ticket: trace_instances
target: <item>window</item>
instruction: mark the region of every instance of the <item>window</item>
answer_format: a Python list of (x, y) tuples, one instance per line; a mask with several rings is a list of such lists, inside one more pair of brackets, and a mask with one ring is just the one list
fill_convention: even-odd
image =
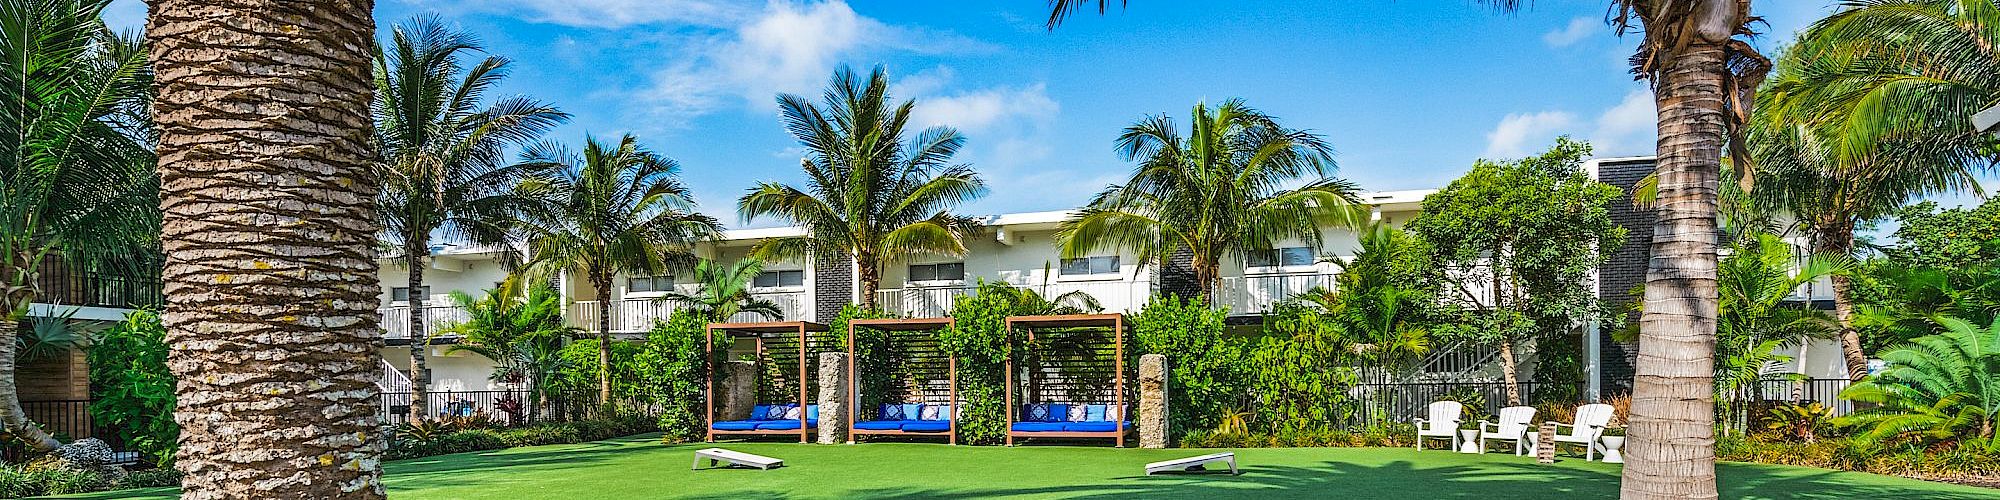
[(1282, 267), (1309, 266), (1315, 264), (1316, 257), (1309, 247), (1287, 247), (1271, 250), (1253, 251), (1248, 254), (1248, 267)]
[[(391, 290), (391, 301), (406, 301), (410, 300), (410, 289), (407, 287), (393, 287)], [(430, 294), (430, 286), (419, 287), (418, 296), (428, 298)]]
[(908, 269), (909, 273), (908, 281), (912, 282), (933, 281), (964, 281), (964, 263), (939, 263), (933, 264), (910, 265)]
[(674, 279), (671, 275), (659, 276), (632, 277), (628, 279), (628, 292), (637, 293), (673, 291)]
[(753, 281), (754, 287), (761, 288), (790, 287), (803, 287), (803, 270), (784, 270), (782, 271), (768, 271), (760, 273)]
[(1115, 274), (1119, 272), (1119, 256), (1098, 256), (1094, 257), (1067, 259), (1062, 259), (1059, 274), (1067, 276), (1107, 274)]

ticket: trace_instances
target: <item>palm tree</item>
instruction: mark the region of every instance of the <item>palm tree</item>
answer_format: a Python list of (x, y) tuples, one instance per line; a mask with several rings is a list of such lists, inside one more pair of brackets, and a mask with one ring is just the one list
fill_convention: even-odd
[(39, 450), (52, 450), (61, 443), (28, 420), (21, 407), (14, 379), (17, 337), (33, 329), (26, 313), (37, 298), (37, 281), (47, 258), (69, 267), (87, 266), (114, 258), (157, 253), (158, 187), (146, 109), (152, 77), (141, 40), (113, 34), (100, 19), (106, 0), (6, 0), (0, 6), (0, 83), (9, 89), (0, 98), (0, 174), (0, 428)]
[[(1771, 85), (1762, 93), (1749, 138), (1757, 170), (1757, 200), (1794, 214), (1812, 237), (1815, 252), (1850, 256), (1855, 250), (1854, 229), (1859, 224), (1884, 217), (1915, 197), (1978, 189), (1972, 168), (1989, 166), (1995, 157), (1981, 133), (1971, 127), (1970, 113), (2000, 101), (1999, 61), (1971, 46), (2000, 36), (2000, 8), (1989, 2), (1878, 0), (1861, 2), (1814, 25), (1780, 60)], [(1854, 287), (1848, 275), (1831, 276), (1845, 359), (1851, 380), (1866, 376), (1868, 359), (1854, 325)]]
[[(1187, 252), (1204, 301), (1215, 291), (1223, 258), (1268, 249), (1286, 238), (1304, 241), (1311, 248), (1319, 248), (1323, 226), (1358, 227), (1366, 218), (1353, 183), (1327, 177), (1334, 169), (1331, 148), (1309, 131), (1290, 129), (1236, 98), (1211, 109), (1205, 102), (1193, 106), (1190, 135), (1184, 137), (1173, 119), (1164, 115), (1147, 116), (1125, 129), (1116, 143), (1121, 158), (1139, 163), (1127, 184), (1109, 186), (1076, 215), (1059, 226), (1058, 238), (1063, 258), (1077, 258), (1105, 248), (1133, 251), (1141, 263), (1163, 260), (1177, 252)], [(1309, 176), (1303, 186), (1284, 187)]]
[(526, 268), (530, 276), (556, 276), (561, 272), (585, 278), (595, 289), (599, 315), (596, 332), (599, 343), (599, 400), (608, 403), (611, 397), (610, 370), (611, 290), (617, 275), (653, 273), (693, 263), (692, 245), (718, 236), (722, 228), (714, 218), (698, 213), (687, 188), (678, 180), (679, 164), (641, 147), (634, 136), (626, 135), (616, 144), (606, 144), (589, 137), (580, 155), (554, 143), (540, 143), (524, 153), (525, 163), (555, 172), (555, 178), (538, 181), (530, 206), (521, 211), (517, 226), (525, 235), (530, 257)]
[(1963, 441), (1982, 447), (1987, 452), (2000, 451), (2000, 320), (1983, 328), (1953, 317), (1939, 320), (1946, 333), (1915, 339), (1906, 345), (1886, 351), (1881, 357), (1889, 364), (1886, 370), (1843, 389), (1840, 398), (1874, 404), (1835, 421), (1838, 425), (1862, 428), (1859, 437), (1876, 441), (1908, 437), (1922, 442)]
[(1852, 262), (1843, 256), (1816, 256), (1798, 262), (1793, 246), (1773, 235), (1760, 234), (1732, 246), (1730, 254), (1719, 263), (1720, 308), (1717, 338), (1716, 394), (1726, 401), (1728, 424), (1740, 431), (1748, 426), (1748, 409), (1743, 400), (1755, 394), (1765, 381), (1772, 379), (1767, 369), (1772, 364), (1790, 361), (1789, 357), (1774, 354), (1776, 348), (1804, 343), (1807, 339), (1828, 337), (1837, 329), (1818, 312), (1786, 303), (1799, 286), (1824, 277), (1844, 273)]
[(525, 384), (530, 390), (537, 409), (546, 407), (552, 391), (548, 383), (567, 362), (558, 354), (564, 343), (580, 333), (579, 329), (565, 325), (563, 297), (548, 283), (535, 283), (524, 294), (521, 290), (522, 276), (515, 274), (477, 298), (462, 292), (453, 292), (450, 296), (453, 304), (467, 312), (467, 321), (447, 326), (444, 331), (461, 335), (466, 340), (448, 347), (446, 353), (470, 352), (497, 362), (490, 378), (496, 382)]
[[(1638, 32), (1643, 39), (1632, 60), (1635, 73), (1649, 80), (1654, 89), (1658, 119), (1657, 214), (1644, 295), (1645, 303), (1671, 303), (1685, 306), (1644, 311), (1640, 319), (1642, 338), (1635, 377), (1627, 464), (1622, 473), (1622, 499), (1705, 499), (1718, 497), (1714, 472), (1712, 343), (1716, 329), (1717, 197), (1723, 148), (1743, 149), (1734, 132), (1748, 119), (1756, 91), (1770, 65), (1743, 37), (1752, 36), (1751, 0), (1610, 0), (1610, 22), (1618, 33)], [(1072, 13), (1094, 3), (1101, 13), (1111, 0), (1051, 0), (1051, 30)], [(1503, 11), (1515, 11), (1525, 3), (1520, 0), (1481, 0)], [(1957, 49), (1974, 50), (1988, 44), (1964, 42)], [(1876, 36), (1856, 29), (1855, 37)]]
[(422, 420), (427, 416), (425, 395), (431, 376), (424, 359), (430, 326), (426, 324), (424, 281), (433, 238), (483, 244), (505, 244), (504, 219), (523, 202), (515, 187), (519, 181), (539, 174), (527, 165), (507, 165), (504, 148), (526, 143), (568, 117), (551, 106), (522, 96), (503, 99), (482, 108), (480, 101), (504, 78), (509, 60), (490, 55), (469, 68), (461, 67), (459, 55), (483, 50), (471, 34), (452, 30), (434, 17), (420, 17), (395, 28), (389, 45), (375, 54), (375, 132), (382, 159), (377, 169), (383, 184), (379, 199), (383, 240), (399, 252), (407, 272), (411, 380), (410, 420)]
[(705, 258), (696, 265), (695, 273), (699, 288), (695, 293), (686, 293), (676, 290), (664, 294), (660, 299), (675, 302), (688, 306), (691, 311), (713, 322), (725, 321), (739, 313), (753, 313), (774, 321), (780, 319), (783, 313), (777, 304), (765, 299), (758, 298), (750, 293), (750, 287), (755, 277), (762, 272), (764, 262), (753, 259), (741, 259), (728, 266), (723, 266)]
[(183, 471), (183, 498), (386, 498), (380, 479), (381, 430), (378, 393), (380, 329), (375, 158), (370, 136), (371, 54), (375, 31), (368, 2), (324, 1), (163, 0), (151, 2), (147, 35), (158, 83), (154, 104), (162, 189), (166, 342), (173, 346), (167, 362), (177, 380), (176, 419), (182, 426), (176, 469)]
[(965, 252), (963, 237), (976, 227), (972, 218), (951, 214), (950, 209), (986, 194), (986, 185), (969, 166), (947, 164), (966, 140), (952, 128), (937, 126), (924, 129), (907, 143), (902, 141), (914, 101), (891, 105), (887, 72), (878, 65), (864, 81), (844, 65), (836, 70), (819, 105), (792, 94), (781, 94), (777, 100), (788, 129), (808, 152), (800, 165), (809, 180), (805, 190), (778, 182), (762, 182), (739, 200), (739, 210), (745, 221), (768, 215), (806, 228), (806, 236), (773, 239), (757, 246), (752, 257), (767, 261), (847, 254), (857, 267), (863, 309), (876, 310), (882, 266), (897, 259), (922, 255), (960, 255)]

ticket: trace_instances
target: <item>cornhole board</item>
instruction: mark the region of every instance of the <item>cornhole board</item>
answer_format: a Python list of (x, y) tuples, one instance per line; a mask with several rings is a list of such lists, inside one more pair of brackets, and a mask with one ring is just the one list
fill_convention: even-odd
[(1201, 470), (1205, 470), (1204, 465), (1212, 463), (1227, 463), (1231, 474), (1239, 474), (1233, 452), (1225, 452), (1151, 463), (1145, 465), (1146, 475), (1152, 475), (1162, 472), (1185, 472)]
[(709, 463), (709, 467), (713, 468), (720, 462), (726, 462), (732, 465), (738, 465), (766, 470), (776, 467), (783, 466), (783, 460), (774, 458), (717, 448), (700, 449), (695, 452), (695, 458), (691, 469), (697, 470), (701, 468), (701, 463), (705, 458)]

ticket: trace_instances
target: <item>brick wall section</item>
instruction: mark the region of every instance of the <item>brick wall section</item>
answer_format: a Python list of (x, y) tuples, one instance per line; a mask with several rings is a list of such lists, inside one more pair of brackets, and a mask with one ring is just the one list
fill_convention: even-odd
[[(853, 260), (847, 253), (829, 252), (825, 254), (816, 256), (813, 272), (814, 287), (813, 300), (814, 320), (821, 322), (827, 322), (838, 316), (842, 308), (849, 304), (856, 303), (854, 283), (854, 267)], [(802, 320), (806, 318), (785, 318), (789, 320)]]
[[(1650, 209), (1636, 207), (1629, 201), (1633, 186), (1654, 170), (1654, 161), (1648, 160), (1600, 163), (1597, 179), (1625, 190), (1626, 198), (1610, 207), (1610, 218), (1628, 231), (1627, 243), (1599, 270), (1599, 300), (1615, 310), (1623, 309), (1636, 298), (1631, 292), (1644, 284), (1656, 214)], [(1601, 332), (1600, 353), (1603, 393), (1607, 395), (1628, 393), (1631, 388), (1638, 345), (1612, 341), (1610, 336), (1613, 325), (1607, 325)], [(1638, 319), (1635, 313), (1626, 320), (1634, 323)]]
[(1153, 266), (1157, 294), (1165, 296), (1188, 297), (1200, 296), (1200, 288), (1191, 265), (1192, 253), (1184, 248), (1170, 254), (1164, 266)]

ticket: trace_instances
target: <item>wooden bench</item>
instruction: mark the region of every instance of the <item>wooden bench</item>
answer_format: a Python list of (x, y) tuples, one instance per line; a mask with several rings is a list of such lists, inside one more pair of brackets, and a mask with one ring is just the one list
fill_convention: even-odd
[(696, 450), (694, 461), (691, 469), (697, 470), (701, 468), (701, 462), (705, 459), (709, 461), (709, 467), (713, 468), (720, 462), (726, 462), (732, 465), (738, 465), (766, 470), (783, 465), (783, 460), (774, 458), (739, 452), (718, 448)]
[(1204, 464), (1223, 462), (1227, 462), (1231, 474), (1239, 474), (1233, 452), (1225, 452), (1151, 463), (1145, 465), (1146, 475), (1153, 475), (1160, 472), (1183, 472), (1205, 470)]

